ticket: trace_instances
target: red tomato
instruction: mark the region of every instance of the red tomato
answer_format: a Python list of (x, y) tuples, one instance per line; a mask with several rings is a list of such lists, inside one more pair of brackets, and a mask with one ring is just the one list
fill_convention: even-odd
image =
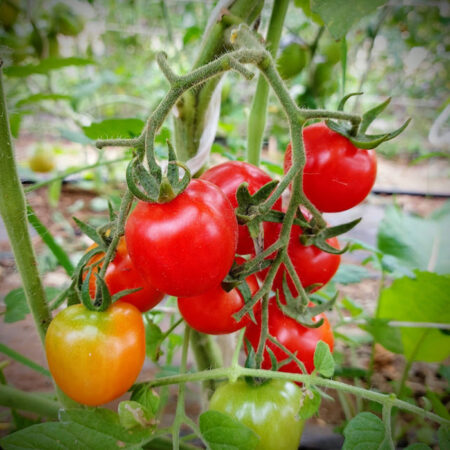
[[(141, 290), (124, 296), (120, 300), (134, 305), (142, 312), (148, 311), (161, 301), (164, 297), (164, 293), (158, 290), (136, 270), (131, 260), (127, 250), (125, 239), (122, 236), (116, 250), (116, 254), (114, 258), (108, 266), (105, 277), (105, 281), (109, 290), (111, 295), (127, 289), (142, 288)], [(101, 263), (94, 269), (89, 282), (89, 291), (92, 298), (95, 298), (96, 284), (96, 280), (94, 274), (101, 267)], [(105, 255), (100, 253), (90, 259), (89, 264), (93, 264)], [(94, 243), (88, 250), (97, 246)]]
[(237, 240), (237, 222), (231, 204), (219, 188), (206, 180), (192, 180), (186, 190), (171, 201), (164, 204), (139, 202), (129, 217), (126, 225), (125, 236), (131, 260), (141, 275), (161, 291), (171, 295), (185, 297), (199, 295), (219, 285), (228, 272), (233, 262)]
[[(250, 321), (250, 317), (246, 314), (238, 323), (233, 317), (245, 304), (244, 298), (236, 287), (227, 293), (220, 285), (198, 296), (183, 298), (178, 298), (178, 306), (181, 314), (188, 324), (196, 330), (205, 333), (214, 335), (231, 333), (240, 329), (247, 325)], [(249, 287), (252, 295), (258, 290), (258, 283), (256, 277), (253, 275), (246, 278)], [(240, 263), (245, 260), (241, 259)]]
[[(314, 354), (317, 343), (321, 340), (328, 344), (330, 351), (333, 351), (334, 341), (332, 330), (328, 320), (323, 313), (312, 319), (317, 322), (321, 318), (325, 319), (323, 323), (319, 328), (308, 328), (300, 324), (293, 319), (283, 314), (276, 303), (275, 297), (269, 301), (269, 319), (268, 326), (269, 334), (275, 338), (291, 352), (296, 354), (297, 358), (303, 362), (308, 373), (311, 373), (314, 369)], [(247, 338), (256, 352), (258, 347), (261, 330), (261, 311), (256, 314), (257, 324), (251, 322), (247, 327), (245, 333), (245, 338)], [(267, 351), (267, 346), (272, 350), (278, 362), (280, 362), (288, 358), (287, 354), (272, 342), (266, 340), (266, 348), (264, 352), (262, 367), (264, 369), (270, 369), (271, 365), (270, 357)], [(300, 367), (293, 361), (279, 369), (283, 372), (301, 373)]]
[[(374, 150), (363, 150), (356, 147), (345, 137), (328, 128), (324, 122), (309, 125), (303, 129), (303, 136), (307, 161), (304, 170), (303, 188), (305, 194), (312, 203), (322, 212), (339, 212), (352, 208), (364, 200), (374, 185), (377, 169), (376, 155)], [(292, 165), (292, 150), (290, 142), (285, 153), (284, 168), (285, 174)]]
[[(305, 246), (301, 243), (299, 237), (302, 233), (302, 229), (298, 225), (294, 225), (291, 230), (290, 238), (288, 246), (288, 253), (303, 286), (308, 287), (314, 284), (321, 284), (315, 290), (326, 284), (335, 274), (339, 266), (341, 258), (340, 255), (331, 254), (323, 251), (313, 245)], [(282, 224), (265, 222), (264, 227), (264, 248), (267, 248), (277, 240), (281, 231)], [(299, 295), (291, 278), (287, 273), (283, 263), (277, 273), (272, 287), (275, 292), (278, 289), (282, 290), (283, 274), (285, 272), (289, 288), (294, 295)], [(339, 250), (339, 241), (334, 237), (327, 240), (327, 243)], [(263, 280), (269, 269), (266, 269), (258, 273), (258, 277)]]
[(45, 337), (46, 355), (50, 371), (55, 381), (65, 394), (77, 402), (92, 406), (97, 406), (108, 402), (122, 395), (132, 386), (139, 374), (145, 360), (145, 330), (142, 316), (135, 306), (122, 302), (112, 304), (105, 312), (90, 311), (81, 304), (73, 305), (59, 312), (51, 322)]
[[(230, 161), (218, 165), (211, 168), (202, 174), (200, 178), (207, 180), (218, 186), (225, 194), (234, 208), (238, 208), (238, 202), (236, 198), (236, 192), (238, 188), (242, 183), (247, 182), (250, 194), (253, 194), (263, 186), (273, 179), (263, 171), (257, 167), (245, 162), (235, 161)], [(239, 254), (249, 254), (254, 252), (254, 245), (246, 225), (239, 225), (239, 234), (237, 252)], [(277, 210), (281, 210), (281, 199), (278, 199), (273, 208)]]

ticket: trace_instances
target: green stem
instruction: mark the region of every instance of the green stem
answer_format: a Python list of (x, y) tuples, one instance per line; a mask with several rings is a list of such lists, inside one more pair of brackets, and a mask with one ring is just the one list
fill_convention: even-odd
[(2, 71), (0, 70), (0, 179), (0, 213), (3, 218), (18, 269), (21, 277), (29, 308), (33, 316), (40, 339), (44, 343), (46, 330), (51, 320), (51, 315), (46, 300), (44, 289), (39, 275), (36, 258), (27, 225), (26, 207), (25, 196), (17, 172), (9, 126), (9, 121), (4, 92)]
[(384, 394), (354, 386), (344, 383), (311, 375), (289, 373), (258, 369), (249, 369), (239, 366), (211, 370), (179, 375), (170, 376), (152, 380), (146, 383), (147, 386), (152, 387), (199, 381), (225, 379), (247, 376), (263, 378), (289, 380), (338, 390), (343, 392), (347, 392), (378, 403), (383, 404), (390, 402), (392, 406), (412, 413), (444, 425), (450, 425), (450, 421), (442, 417), (399, 399), (392, 394)]
[(61, 406), (59, 403), (37, 394), (25, 392), (10, 386), (0, 384), (0, 405), (16, 409), (32, 412), (53, 419), (58, 419), (58, 412)]
[[(247, 161), (257, 166), (259, 165), (260, 155), (266, 122), (269, 91), (269, 85), (262, 75), (259, 75), (258, 81), (249, 116), (247, 131)], [(273, 4), (266, 40), (268, 49), (272, 56), (275, 57), (278, 47), (285, 18), (289, 3), (289, 0), (275, 0)]]
[(49, 371), (43, 367), (19, 353), (2, 343), (0, 343), (0, 352), (4, 354), (14, 360), (35, 371), (47, 377), (51, 376)]
[(392, 403), (389, 401), (383, 404), (382, 415), (383, 421), (385, 428), (385, 439), (384, 441), (390, 449), (394, 450), (395, 446), (393, 441), (392, 432), (391, 419)]
[(255, 360), (256, 367), (261, 368), (262, 363), (264, 358), (264, 350), (266, 345), (266, 341), (268, 336), (268, 327), (269, 315), (268, 310), (269, 298), (268, 294), (265, 294), (262, 300), (261, 313), (261, 324), (260, 337)]

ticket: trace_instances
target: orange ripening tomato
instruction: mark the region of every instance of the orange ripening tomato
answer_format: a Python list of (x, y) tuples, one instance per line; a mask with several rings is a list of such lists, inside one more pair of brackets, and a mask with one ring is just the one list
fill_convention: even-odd
[[(142, 312), (147, 311), (155, 306), (164, 298), (164, 294), (158, 290), (136, 270), (128, 254), (125, 238), (123, 236), (120, 240), (116, 250), (116, 254), (113, 260), (108, 266), (105, 277), (105, 281), (109, 290), (111, 295), (127, 289), (142, 288), (141, 290), (121, 297), (120, 300), (134, 305)], [(89, 288), (90, 296), (94, 299), (96, 288), (96, 279), (94, 274), (101, 266), (101, 262), (93, 269), (91, 277), (89, 281)], [(87, 265), (94, 264), (104, 256), (104, 253), (99, 253), (91, 258)], [(88, 251), (97, 246), (97, 244), (93, 244)]]
[(135, 306), (125, 303), (119, 302), (112, 305), (104, 312), (91, 311), (81, 304), (73, 305), (58, 313), (48, 327), (45, 342), (46, 354), (50, 371), (56, 383), (67, 396), (80, 403), (90, 406), (102, 405), (117, 398), (126, 392), (135, 381), (143, 365), (145, 356), (145, 330), (142, 316)]

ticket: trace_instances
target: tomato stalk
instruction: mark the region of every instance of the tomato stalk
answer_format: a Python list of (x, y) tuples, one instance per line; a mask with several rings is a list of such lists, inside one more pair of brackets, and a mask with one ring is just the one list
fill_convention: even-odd
[[(266, 122), (268, 98), (269, 94), (269, 86), (264, 77), (260, 74), (258, 78), (257, 85), (250, 112), (247, 129), (247, 161), (256, 166), (259, 166), (260, 155)], [(266, 40), (268, 49), (272, 56), (275, 57), (278, 47), (285, 18), (289, 3), (289, 0), (275, 0), (273, 4), (271, 16), (267, 32)]]

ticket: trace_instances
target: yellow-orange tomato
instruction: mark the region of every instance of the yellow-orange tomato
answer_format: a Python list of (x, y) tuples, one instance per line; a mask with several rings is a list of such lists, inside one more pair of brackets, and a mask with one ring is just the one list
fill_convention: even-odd
[(129, 304), (120, 302), (112, 305), (104, 312), (91, 311), (81, 304), (70, 306), (55, 316), (48, 329), (45, 343), (48, 365), (55, 382), (67, 396), (80, 403), (91, 406), (101, 405), (121, 396), (132, 386), (140, 372), (145, 358), (145, 332), (142, 316), (138, 309)]

